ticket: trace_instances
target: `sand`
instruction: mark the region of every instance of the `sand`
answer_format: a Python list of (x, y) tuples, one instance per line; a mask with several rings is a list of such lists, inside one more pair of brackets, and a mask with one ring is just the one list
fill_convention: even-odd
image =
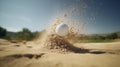
[[(68, 53), (63, 53), (53, 52), (41, 50), (40, 46), (33, 42), (29, 42), (25, 44), (21, 43), (12, 43), (6, 44), (4, 45), (5, 42), (2, 41), (2, 44), (0, 44), (0, 67), (120, 67), (120, 42), (103, 43), (77, 43), (73, 45), (79, 48), (83, 48), (81, 50), (81, 52), (75, 53), (74, 52)], [(85, 50), (86, 48), (86, 52)]]

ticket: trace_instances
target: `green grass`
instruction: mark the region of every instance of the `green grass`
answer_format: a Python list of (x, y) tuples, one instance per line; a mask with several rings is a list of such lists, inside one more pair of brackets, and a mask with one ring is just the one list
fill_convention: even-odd
[(104, 39), (106, 40), (102, 39), (90, 39), (89, 42), (99, 43), (104, 42), (112, 42), (114, 40), (108, 39)]
[(82, 39), (84, 40), (79, 40), (80, 43), (100, 43), (109, 42), (113, 42), (115, 40), (111, 39)]

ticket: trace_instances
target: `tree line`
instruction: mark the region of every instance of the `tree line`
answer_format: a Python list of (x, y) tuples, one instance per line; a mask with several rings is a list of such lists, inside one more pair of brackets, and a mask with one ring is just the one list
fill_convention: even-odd
[(6, 30), (5, 28), (1, 27), (0, 28), (0, 38), (1, 38), (9, 40), (13, 40), (24, 41), (22, 40), (30, 41), (37, 37), (39, 33), (40, 32), (35, 31), (37, 32), (32, 32), (27, 28), (23, 28), (22, 31), (16, 32), (11, 32)]
[[(5, 38), (3, 39), (11, 40), (24, 41), (25, 40), (26, 41), (30, 41), (34, 39), (39, 36), (40, 36), (40, 33), (44, 32), (44, 30), (40, 32), (35, 31), (37, 32), (32, 32), (27, 28), (23, 28), (22, 31), (16, 32), (12, 32), (8, 31), (4, 28), (0, 26), (0, 38)], [(82, 42), (86, 41), (85, 42), (89, 41), (87, 42), (99, 42), (108, 41), (116, 39), (120, 39), (120, 32), (115, 32), (117, 33), (113, 33), (105, 34), (104, 36), (100, 34), (93, 35), (91, 36), (85, 35), (81, 36), (81, 35), (77, 37), (78, 39), (77, 40)]]

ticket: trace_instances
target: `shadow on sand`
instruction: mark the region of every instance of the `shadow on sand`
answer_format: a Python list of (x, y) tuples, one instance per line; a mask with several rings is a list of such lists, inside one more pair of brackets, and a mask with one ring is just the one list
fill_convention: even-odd
[(90, 49), (86, 49), (80, 48), (73, 46), (70, 47), (72, 48), (68, 49), (75, 53), (79, 53), (84, 54), (84, 53), (97, 54), (103, 54), (107, 52), (103, 51)]
[[(42, 57), (45, 53), (41, 53), (39, 54), (15, 54), (6, 56), (3, 58), (7, 57), (6, 58), (10, 57), (17, 58), (25, 58), (23, 57), (31, 59), (33, 58), (37, 59)], [(1, 59), (0, 58), (0, 60), (1, 60)]]

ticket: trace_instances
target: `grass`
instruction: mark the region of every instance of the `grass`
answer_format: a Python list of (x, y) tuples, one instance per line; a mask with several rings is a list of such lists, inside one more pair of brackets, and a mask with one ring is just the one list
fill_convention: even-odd
[(100, 43), (111, 42), (120, 41), (120, 39), (81, 39), (83, 40), (79, 40), (78, 42), (83, 43)]
[(99, 43), (102, 42), (112, 42), (114, 40), (108, 39), (104, 39), (106, 40), (100, 39), (90, 39), (89, 42)]

